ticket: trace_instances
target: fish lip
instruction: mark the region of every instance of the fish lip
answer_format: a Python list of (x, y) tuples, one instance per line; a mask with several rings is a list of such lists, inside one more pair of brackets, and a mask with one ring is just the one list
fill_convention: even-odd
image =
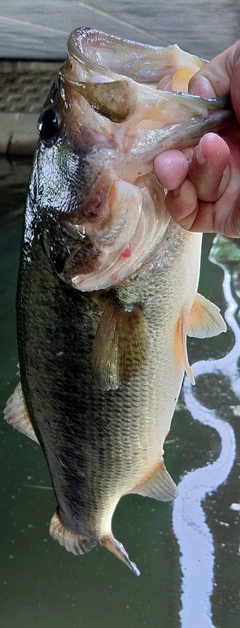
[(86, 48), (90, 49), (89, 48), (94, 41), (116, 41), (120, 42), (124, 41), (122, 38), (111, 35), (99, 30), (89, 27), (81, 27), (72, 31), (69, 36), (67, 41), (67, 45), (69, 56), (74, 58), (75, 60), (83, 62), (87, 62), (88, 68), (99, 73), (102, 68), (104, 76), (116, 76), (116, 72), (113, 73), (106, 65), (93, 61), (94, 60), (88, 56)]

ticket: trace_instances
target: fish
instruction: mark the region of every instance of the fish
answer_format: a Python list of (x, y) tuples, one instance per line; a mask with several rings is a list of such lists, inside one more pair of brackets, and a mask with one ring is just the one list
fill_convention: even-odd
[(129, 41), (89, 28), (78, 28), (69, 36), (68, 55), (52, 85), (38, 122), (39, 140), (34, 159), (26, 204), (17, 293), (17, 326), (20, 380), (5, 409), (5, 418), (8, 423), (41, 445), (48, 465), (57, 506), (50, 523), (50, 535), (74, 555), (84, 554), (98, 544), (108, 549), (136, 574), (141, 572), (112, 532), (112, 517), (119, 500), (126, 494), (136, 494), (164, 501), (173, 500), (179, 492), (164, 464), (164, 442), (169, 430), (185, 372), (194, 384), (194, 377), (188, 360), (187, 337), (209, 337), (227, 330), (218, 307), (197, 292), (199, 276), (202, 234), (187, 232), (173, 221), (165, 206), (166, 190), (161, 187), (154, 173), (154, 159), (158, 153), (168, 148), (194, 145), (207, 130), (219, 128), (226, 123), (232, 112), (227, 99), (204, 99), (186, 94), (189, 78), (206, 62), (174, 45), (163, 48)]

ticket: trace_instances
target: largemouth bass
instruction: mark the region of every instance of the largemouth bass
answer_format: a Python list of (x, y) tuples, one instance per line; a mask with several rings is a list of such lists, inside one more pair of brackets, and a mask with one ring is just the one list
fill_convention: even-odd
[(21, 382), (7, 404), (4, 417), (13, 426), (41, 444), (50, 470), (57, 507), (50, 524), (50, 534), (74, 554), (83, 554), (99, 543), (111, 551), (138, 575), (139, 571), (121, 544), (112, 536), (111, 521), (116, 505), (123, 495), (135, 493), (161, 500), (171, 500), (177, 496), (177, 488), (163, 463), (163, 444), (169, 429), (185, 370), (193, 382), (187, 354), (187, 336), (205, 337), (215, 335), (227, 329), (218, 308), (197, 293), (202, 234), (186, 232), (173, 222), (165, 206), (165, 193), (154, 176), (153, 161), (156, 155), (167, 148), (193, 144), (209, 129), (218, 129), (229, 115), (225, 101), (201, 99), (175, 90), (187, 91), (189, 77), (205, 62), (172, 46), (165, 49), (119, 39), (91, 29), (78, 29), (71, 34), (68, 43), (68, 57), (55, 80), (39, 120), (39, 141), (35, 156), (26, 207), (17, 297), (17, 323)]

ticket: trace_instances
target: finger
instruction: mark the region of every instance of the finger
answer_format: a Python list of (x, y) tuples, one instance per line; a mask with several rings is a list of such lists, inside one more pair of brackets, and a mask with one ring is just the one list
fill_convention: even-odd
[(216, 93), (212, 84), (209, 78), (200, 75), (201, 70), (200, 72), (199, 70), (190, 80), (188, 88), (189, 94), (196, 95), (197, 95), (203, 98), (212, 98), (216, 97)]
[(240, 42), (239, 40), (238, 45), (238, 46), (235, 52), (233, 72), (232, 77), (230, 91), (233, 108), (237, 118), (237, 119), (240, 124), (240, 104), (239, 95), (240, 73)]
[(225, 191), (229, 182), (230, 176), (230, 169), (228, 166), (230, 151), (228, 146), (224, 140), (216, 134), (210, 133), (202, 138), (199, 143), (194, 152), (191, 164), (189, 168), (188, 177), (195, 186), (197, 195), (201, 201), (214, 202), (220, 198)]
[(177, 190), (168, 192), (166, 199), (166, 206), (174, 221), (178, 223), (185, 230), (197, 232), (221, 233), (229, 237), (240, 237), (240, 203), (239, 186), (233, 186), (231, 191), (228, 190), (227, 199), (225, 194), (217, 203), (203, 202), (198, 200), (195, 187), (192, 182), (186, 179)]
[(166, 206), (168, 210), (174, 221), (178, 223), (181, 227), (187, 230), (191, 230), (191, 228), (196, 219), (198, 210), (198, 201), (195, 187), (192, 182), (186, 179), (178, 188), (172, 191), (169, 191), (166, 197)]
[(233, 76), (234, 69), (240, 58), (240, 39), (239, 41), (207, 63), (192, 77), (189, 83), (189, 93), (209, 98), (216, 96), (222, 96), (229, 93)]
[(155, 160), (154, 165), (154, 171), (161, 185), (169, 190), (176, 188), (183, 182), (187, 175), (189, 164), (187, 157), (180, 151), (173, 149), (164, 152), (158, 155)]
[(199, 202), (194, 185), (187, 178), (178, 189), (168, 193), (166, 199), (166, 206), (173, 219), (184, 229), (188, 231), (201, 232), (216, 232), (215, 217), (215, 203), (209, 203)]

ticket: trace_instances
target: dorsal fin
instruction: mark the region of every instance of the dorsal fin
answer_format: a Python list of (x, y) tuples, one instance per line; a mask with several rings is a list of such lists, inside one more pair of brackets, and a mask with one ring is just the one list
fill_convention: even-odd
[(168, 472), (162, 460), (161, 460), (150, 475), (134, 488), (131, 492), (136, 493), (140, 495), (147, 496), (155, 499), (159, 501), (168, 501), (176, 498), (178, 494), (178, 490), (174, 482)]
[(128, 381), (130, 377), (137, 373), (145, 358), (148, 345), (148, 335), (142, 310), (139, 305), (135, 305), (131, 312), (124, 311), (116, 303), (109, 300), (101, 317), (93, 345), (92, 356), (92, 366), (95, 379), (98, 386), (104, 390), (117, 389), (123, 381)]
[(4, 412), (4, 417), (7, 422), (13, 427), (33, 440), (39, 442), (37, 438), (27, 412), (23, 396), (22, 390), (21, 383), (19, 383), (16, 388), (14, 392), (9, 399), (6, 405)]

